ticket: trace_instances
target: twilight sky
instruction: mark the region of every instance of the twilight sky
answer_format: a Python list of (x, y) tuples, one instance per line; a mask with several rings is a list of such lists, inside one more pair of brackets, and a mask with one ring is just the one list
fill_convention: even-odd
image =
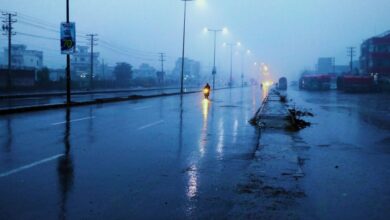
[[(227, 75), (229, 68), (229, 50), (222, 46), (223, 42), (242, 42), (242, 48), (249, 49), (253, 52), (244, 58), (245, 72), (254, 74), (253, 62), (266, 62), (274, 75), (296, 75), (305, 68), (313, 68), (318, 57), (323, 56), (336, 57), (336, 64), (344, 64), (348, 62), (346, 47), (351, 46), (359, 47), (363, 40), (390, 30), (390, 0), (200, 0), (196, 2), (188, 2), (186, 56), (201, 61), (204, 74), (209, 74), (212, 63), (212, 35), (203, 33), (203, 27), (218, 28), (227, 27), (230, 33), (218, 36), (217, 66), (221, 75)], [(167, 69), (174, 67), (174, 62), (181, 54), (183, 19), (183, 2), (179, 0), (71, 0), (71, 21), (75, 21), (78, 35), (78, 45), (85, 45), (87, 41), (84, 36), (89, 33), (98, 33), (99, 44), (96, 48), (107, 63), (112, 65), (119, 61), (126, 61), (136, 66), (145, 61), (158, 68), (158, 52), (167, 53)], [(59, 41), (51, 38), (59, 38), (59, 23), (65, 20), (65, 0), (0, 0), (0, 10), (13, 11), (18, 13), (15, 31), (21, 33), (14, 37), (16, 43), (26, 44), (30, 49), (44, 50), (44, 63), (50, 67), (65, 67), (65, 57), (59, 54)], [(241, 70), (241, 56), (235, 51), (234, 60), (234, 71), (237, 75)], [(6, 46), (6, 37), (0, 36), (0, 48)], [(22, 35), (32, 33), (35, 37)]]

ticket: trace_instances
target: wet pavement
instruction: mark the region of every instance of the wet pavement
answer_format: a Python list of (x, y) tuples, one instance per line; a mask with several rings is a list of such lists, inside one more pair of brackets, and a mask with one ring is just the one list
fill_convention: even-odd
[(210, 102), (204, 101), (201, 94), (168, 97), (93, 106), (73, 108), (68, 114), (65, 110), (54, 110), (1, 117), (0, 196), (0, 219), (87, 218), (91, 219), (156, 218), (173, 218), (215, 216), (224, 215), (234, 203), (235, 187), (242, 171), (248, 163), (247, 155), (252, 152), (257, 142), (256, 129), (247, 123), (261, 103), (261, 93), (254, 88), (223, 90), (214, 93)]
[[(86, 91), (82, 92), (78, 91), (76, 94), (72, 94), (72, 102), (82, 102), (93, 101), (98, 99), (121, 98), (126, 98), (130, 96), (147, 96), (164, 94), (168, 94), (179, 93), (181, 89), (171, 88), (153, 88), (151, 89), (137, 89), (126, 91), (115, 91), (110, 92), (100, 91), (90, 94)], [(22, 94), (18, 96), (10, 98), (4, 97), (0, 97), (0, 110), (5, 109), (25, 107), (34, 106), (47, 105), (58, 104), (62, 104), (66, 102), (66, 95), (57, 93), (48, 93), (48, 95), (43, 94), (41, 95), (34, 93), (30, 94)], [(199, 91), (201, 89), (192, 87), (190, 88), (185, 88), (184, 91), (187, 92)]]
[[(202, 94), (193, 94), (117, 103), (76, 107), (69, 110), (53, 110), (0, 117), (0, 219), (203, 219), (207, 218), (256, 219), (387, 219), (390, 214), (390, 135), (390, 103), (387, 95), (369, 94), (346, 94), (334, 92), (312, 93), (290, 89), (287, 93), (290, 106), (295, 106), (312, 112), (315, 116), (306, 119), (313, 123), (310, 127), (294, 132), (279, 127), (259, 128), (248, 123), (260, 106), (266, 92), (254, 87), (215, 91), (210, 102), (203, 100)], [(265, 110), (269, 112), (277, 108), (277, 99), (274, 107)]]

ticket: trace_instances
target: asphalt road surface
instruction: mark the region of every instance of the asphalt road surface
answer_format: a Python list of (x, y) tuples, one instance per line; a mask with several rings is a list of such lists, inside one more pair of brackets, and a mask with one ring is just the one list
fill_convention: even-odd
[(63, 109), (5, 116), (1, 116), (0, 157), (0, 219), (83, 219), (165, 218), (169, 219), (218, 216), (222, 215), (234, 205), (230, 202), (212, 202), (222, 198), (234, 198), (234, 186), (240, 179), (242, 170), (249, 162), (240, 158), (253, 153), (258, 141), (257, 129), (248, 124), (248, 120), (252, 117), (260, 105), (263, 96), (258, 88), (239, 88), (237, 89), (215, 91), (211, 97), (211, 101), (204, 100), (201, 93), (185, 95), (181, 98), (177, 96), (73, 108), (69, 111)]
[[(62, 104), (66, 102), (66, 95), (52, 95), (50, 96), (43, 94), (42, 95), (36, 94), (36, 96), (30, 97), (6, 98), (0, 99), (0, 109), (19, 108), (17, 107), (34, 106), (54, 104)], [(89, 94), (73, 94), (71, 98), (73, 102), (79, 102), (92, 101), (97, 99), (101, 99), (121, 97), (126, 97), (134, 95), (146, 96), (164, 94), (176, 93), (180, 92), (180, 89), (163, 88), (165, 89), (149, 89), (151, 90), (143, 89), (133, 91), (117, 92), (112, 92)], [(186, 91), (198, 91), (201, 89), (192, 87), (184, 90)]]
[(295, 132), (271, 124), (271, 128), (260, 128), (249, 125), (248, 121), (258, 109), (266, 93), (255, 87), (213, 91), (210, 101), (205, 101), (200, 93), (124, 102), (78, 107), (69, 110), (64, 109), (0, 116), (0, 219), (225, 219), (390, 219), (390, 101), (389, 94), (348, 94), (335, 91), (317, 92), (299, 91), (293, 88), (287, 91), (287, 103), (282, 103), (277, 99), (270, 101), (269, 115), (278, 108), (295, 107), (314, 116), (304, 118), (311, 126)]

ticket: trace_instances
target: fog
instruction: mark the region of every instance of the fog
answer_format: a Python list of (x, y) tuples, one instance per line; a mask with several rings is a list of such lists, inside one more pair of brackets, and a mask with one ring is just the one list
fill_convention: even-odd
[[(390, 12), (390, 1), (386, 0), (294, 0), (201, 0), (187, 3), (186, 57), (201, 61), (203, 74), (211, 73), (213, 39), (211, 34), (203, 32), (204, 27), (217, 28), (227, 27), (230, 33), (218, 36), (217, 66), (220, 74), (228, 74), (230, 65), (229, 50), (222, 46), (223, 42), (242, 42), (242, 48), (249, 49), (253, 52), (245, 58), (245, 73), (254, 74), (253, 62), (263, 62), (268, 64), (273, 74), (280, 75), (294, 76), (306, 68), (313, 68), (318, 57), (335, 57), (337, 64), (347, 64), (348, 60), (346, 47), (351, 46), (359, 47), (363, 40), (389, 30)], [(163, 52), (167, 54), (166, 68), (172, 69), (177, 58), (181, 56), (183, 23), (183, 2), (178, 0), (116, 0), (112, 1), (94, 0), (70, 0), (70, 20), (75, 22), (78, 36), (78, 45), (86, 45), (87, 41), (84, 36), (89, 33), (97, 33), (99, 41), (95, 50), (101, 53), (101, 58), (111, 65), (123, 60), (135, 66), (145, 62), (159, 68), (158, 53)], [(65, 57), (59, 53), (59, 42), (50, 38), (59, 38), (59, 34), (53, 30), (59, 30), (59, 23), (65, 21), (65, 0), (0, 0), (0, 10), (16, 12), (18, 21), (14, 26), (16, 32), (41, 36), (34, 37), (17, 34), (14, 38), (14, 43), (24, 43), (31, 49), (44, 50), (44, 64), (50, 67), (65, 67)], [(234, 61), (234, 73), (237, 75), (241, 67), (241, 57), (235, 52)], [(7, 45), (6, 36), (0, 36), (0, 48)], [(27, 23), (39, 24), (38, 27)]]

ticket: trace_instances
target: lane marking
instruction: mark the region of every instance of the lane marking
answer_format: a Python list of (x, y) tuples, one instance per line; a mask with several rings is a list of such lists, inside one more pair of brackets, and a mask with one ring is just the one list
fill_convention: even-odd
[(32, 168), (39, 165), (49, 162), (58, 158), (64, 156), (64, 154), (60, 154), (44, 159), (41, 160), (27, 165), (11, 170), (7, 172), (3, 173), (0, 174), (0, 178), (6, 177), (19, 172), (23, 171), (27, 169)]
[(146, 106), (142, 107), (135, 108), (132, 110), (142, 110), (150, 108), (152, 108), (152, 106)]
[(150, 127), (155, 126), (164, 122), (164, 120), (162, 120), (152, 123), (146, 125), (138, 128), (138, 130), (142, 130)]
[[(72, 122), (76, 122), (90, 119), (94, 119), (96, 117), (94, 116), (90, 117), (88, 117), (77, 119), (72, 120), (68, 121), (71, 123)], [(67, 121), (62, 121), (64, 122), (52, 123), (53, 127), (54, 125), (58, 125), (67, 123)]]

